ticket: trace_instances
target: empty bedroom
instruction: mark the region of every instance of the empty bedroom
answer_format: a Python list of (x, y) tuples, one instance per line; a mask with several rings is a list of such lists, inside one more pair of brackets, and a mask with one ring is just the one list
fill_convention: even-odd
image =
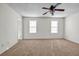
[(0, 56), (79, 56), (79, 3), (0, 3)]

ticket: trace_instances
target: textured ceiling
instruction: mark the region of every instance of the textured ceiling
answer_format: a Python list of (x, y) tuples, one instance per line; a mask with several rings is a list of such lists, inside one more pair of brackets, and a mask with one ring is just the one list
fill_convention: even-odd
[(63, 3), (56, 8), (62, 8), (66, 10), (64, 12), (60, 12), (56, 11), (54, 16), (53, 16), (49, 13), (45, 15), (42, 15), (43, 13), (47, 11), (48, 10), (43, 10), (42, 7), (50, 7), (51, 5), (55, 5), (55, 3), (9, 3), (8, 5), (12, 8), (22, 16), (29, 17), (66, 17), (70, 15), (71, 14), (73, 14), (79, 12), (79, 3)]

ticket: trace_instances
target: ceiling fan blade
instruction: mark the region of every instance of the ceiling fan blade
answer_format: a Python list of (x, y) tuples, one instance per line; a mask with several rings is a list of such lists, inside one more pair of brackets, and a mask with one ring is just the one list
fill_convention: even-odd
[(55, 8), (62, 3), (58, 3), (53, 7)]
[(44, 13), (42, 14), (44, 15), (46, 14), (50, 11), (48, 11)]
[(50, 8), (42, 7), (42, 9), (48, 9)]
[(55, 9), (55, 11), (64, 11), (64, 9)]

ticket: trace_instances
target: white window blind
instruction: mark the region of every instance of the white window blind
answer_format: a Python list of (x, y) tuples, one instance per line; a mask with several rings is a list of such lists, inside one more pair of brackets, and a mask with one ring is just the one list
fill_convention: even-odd
[(58, 33), (58, 21), (51, 21), (51, 33)]
[(29, 23), (29, 33), (36, 33), (36, 20), (30, 20)]

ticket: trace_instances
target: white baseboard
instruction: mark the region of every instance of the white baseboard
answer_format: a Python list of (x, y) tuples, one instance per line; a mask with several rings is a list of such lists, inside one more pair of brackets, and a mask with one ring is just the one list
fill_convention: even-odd
[(1, 55), (3, 53), (15, 45), (18, 41), (17, 40), (15, 41), (10, 43), (9, 47), (6, 48), (1, 50), (0, 53)]
[(62, 37), (58, 38), (48, 38), (44, 37), (41, 37), (37, 38), (23, 38), (26, 39), (64, 39)]
[(68, 40), (75, 43), (79, 44), (79, 41), (73, 40), (70, 39), (65, 37), (64, 39)]

